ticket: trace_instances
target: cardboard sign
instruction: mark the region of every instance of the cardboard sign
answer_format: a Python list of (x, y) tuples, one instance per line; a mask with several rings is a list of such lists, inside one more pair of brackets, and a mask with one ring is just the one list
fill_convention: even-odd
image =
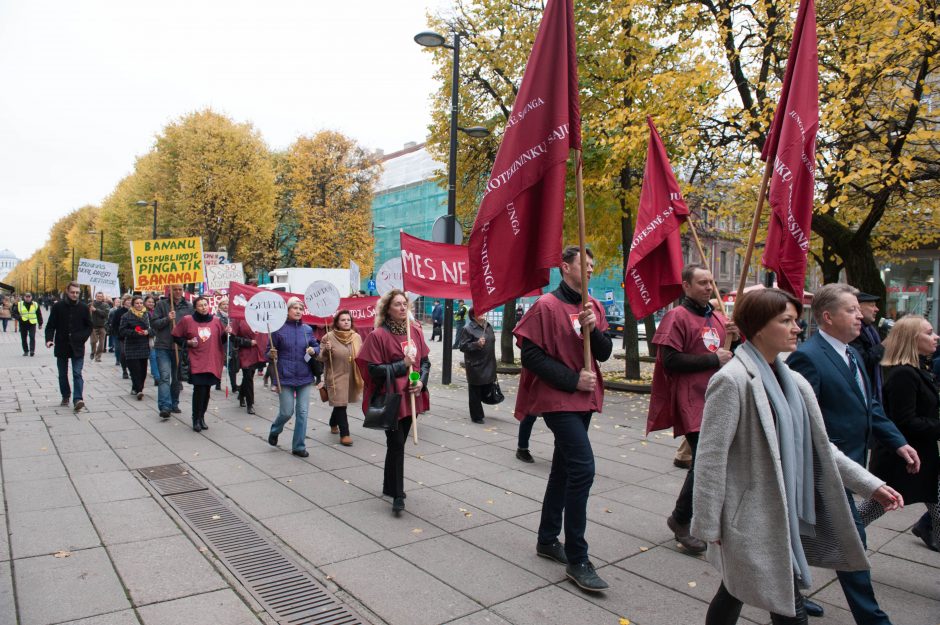
[(90, 285), (93, 297), (97, 292), (103, 292), (109, 298), (121, 297), (118, 273), (119, 267), (117, 263), (81, 258), (78, 265), (76, 281), (81, 285)]
[(200, 283), (204, 281), (202, 241), (200, 237), (130, 241), (130, 248), (135, 290), (157, 290), (168, 285)]
[[(403, 278), (402, 261), (401, 257), (396, 257), (385, 262), (379, 269), (376, 274), (376, 289), (381, 296), (394, 289), (404, 290)], [(411, 301), (415, 301), (419, 295), (410, 292), (406, 294)]]
[(341, 298), (339, 291), (336, 286), (329, 282), (324, 280), (317, 280), (309, 285), (304, 295), (304, 301), (308, 312), (317, 317), (330, 317), (338, 310)]
[(349, 273), (350, 289), (350, 293), (354, 294), (358, 292), (360, 288), (361, 278), (360, 268), (355, 261), (350, 261)]
[(244, 318), (254, 332), (269, 333), (279, 330), (287, 320), (287, 302), (276, 293), (268, 291), (261, 291), (251, 296), (244, 308)]
[(213, 291), (218, 290), (228, 290), (230, 282), (236, 282), (243, 283), (245, 279), (243, 267), (242, 263), (230, 263), (228, 264), (207, 264), (204, 269), (205, 273), (205, 279), (208, 289)]

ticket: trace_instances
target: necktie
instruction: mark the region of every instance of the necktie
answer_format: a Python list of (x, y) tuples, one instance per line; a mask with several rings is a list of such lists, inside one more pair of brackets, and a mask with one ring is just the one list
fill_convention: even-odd
[(860, 389), (862, 396), (867, 399), (864, 383), (860, 373), (858, 364), (851, 350), (847, 350), (850, 371)]

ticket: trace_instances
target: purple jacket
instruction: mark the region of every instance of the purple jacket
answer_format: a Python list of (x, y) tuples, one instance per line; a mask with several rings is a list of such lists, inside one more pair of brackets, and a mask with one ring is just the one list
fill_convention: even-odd
[(314, 335), (311, 327), (299, 321), (287, 320), (282, 328), (272, 334), (272, 345), (277, 351), (277, 369), (281, 386), (302, 386), (314, 382), (314, 377), (309, 365), (304, 359), (307, 346), (313, 347), (316, 353), (319, 354), (319, 344)]

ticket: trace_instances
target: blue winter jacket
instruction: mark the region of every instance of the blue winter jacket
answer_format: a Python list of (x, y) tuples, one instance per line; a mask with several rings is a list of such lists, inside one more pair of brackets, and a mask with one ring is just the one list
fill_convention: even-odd
[(308, 363), (304, 358), (308, 346), (313, 347), (317, 355), (320, 349), (318, 341), (314, 337), (312, 328), (300, 321), (287, 320), (282, 328), (272, 334), (272, 345), (277, 351), (277, 368), (281, 386), (302, 386), (314, 382), (314, 377)]

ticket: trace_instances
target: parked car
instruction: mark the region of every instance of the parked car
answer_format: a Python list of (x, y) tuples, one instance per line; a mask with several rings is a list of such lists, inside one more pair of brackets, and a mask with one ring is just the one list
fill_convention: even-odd
[(608, 337), (615, 338), (623, 337), (624, 331), (624, 317), (615, 315), (607, 315), (606, 318), (608, 324), (608, 328), (605, 333)]

